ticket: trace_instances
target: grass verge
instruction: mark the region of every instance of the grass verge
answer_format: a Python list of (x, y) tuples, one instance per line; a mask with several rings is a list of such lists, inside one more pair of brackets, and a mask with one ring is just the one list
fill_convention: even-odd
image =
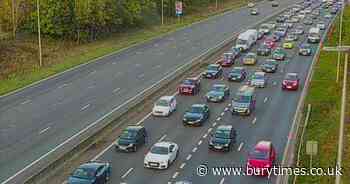
[[(306, 141), (313, 140), (318, 141), (318, 155), (313, 157), (312, 167), (332, 168), (336, 165), (338, 144), (339, 124), (341, 105), (341, 95), (342, 81), (336, 82), (336, 75), (337, 53), (321, 51), (319, 60), (316, 65), (308, 94), (306, 98), (305, 104), (311, 104), (312, 106), (309, 123), (305, 132), (300, 159), (300, 167), (310, 168), (310, 156), (306, 154)], [(335, 176), (298, 176), (296, 183), (305, 184), (313, 183), (324, 184), (334, 183), (335, 179)], [(339, 21), (336, 21), (334, 29), (330, 37), (328, 37), (324, 45), (329, 46), (336, 46), (337, 44), (339, 32)], [(350, 13), (350, 7), (345, 8), (344, 21), (343, 27), (349, 27)], [(348, 168), (343, 168), (344, 177), (343, 178), (343, 183), (349, 183), (349, 172)], [(350, 163), (349, 157), (350, 149), (349, 152), (344, 154), (344, 159), (343, 166), (348, 167)], [(350, 35), (350, 29), (343, 29), (343, 38), (347, 37), (344, 35)], [(343, 39), (344, 44), (350, 44), (349, 39)], [(341, 80), (343, 77), (341, 74), (340, 76)]]
[[(46, 39), (43, 42), (43, 60), (46, 66), (38, 67), (38, 59), (36, 45), (36, 38), (29, 39), (3, 42), (3, 45), (0, 44), (0, 50), (9, 53), (6, 57), (0, 54), (0, 67), (0, 95), (2, 95), (58, 73), (62, 72), (73, 67), (90, 61), (96, 58), (118, 51), (136, 44), (140, 44), (156, 37), (164, 35), (183, 27), (205, 19), (211, 16), (244, 6), (247, 1), (237, 0), (225, 0), (216, 11), (214, 3), (207, 7), (202, 7), (197, 9), (191, 14), (184, 17), (180, 23), (175, 19), (167, 19), (167, 24), (163, 26), (157, 25), (150, 26), (122, 33), (114, 34), (113, 36), (91, 43), (81, 45), (77, 45), (73, 43), (60, 42)], [(8, 48), (13, 48), (12, 50)]]

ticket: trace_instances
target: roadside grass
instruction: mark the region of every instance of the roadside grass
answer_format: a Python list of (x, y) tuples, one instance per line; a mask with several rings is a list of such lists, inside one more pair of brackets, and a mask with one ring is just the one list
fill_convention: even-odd
[[(313, 157), (312, 167), (333, 168), (336, 166), (338, 143), (339, 127), (341, 104), (342, 81), (336, 82), (336, 75), (337, 53), (321, 51), (319, 60), (316, 65), (308, 94), (304, 105), (311, 104), (312, 108), (308, 125), (305, 132), (300, 159), (300, 167), (310, 168), (310, 156), (306, 154), (306, 141), (313, 140), (318, 142), (318, 151), (317, 155)], [(335, 179), (335, 176), (298, 176), (296, 183), (305, 184), (313, 183), (324, 184), (334, 183)], [(348, 152), (343, 154), (343, 166), (348, 167), (343, 169), (343, 173), (344, 175), (342, 180), (344, 184), (350, 182), (349, 177), (349, 171), (350, 159), (349, 157), (350, 151), (348, 147)], [(323, 45), (330, 46), (336, 46), (337, 44), (339, 32), (339, 20), (337, 20), (331, 38), (330, 36)], [(346, 35), (350, 35), (350, 29), (343, 29), (344, 33), (343, 35), (344, 43), (350, 44), (349, 39)], [(345, 21), (350, 19), (350, 7), (348, 6), (344, 12)], [(350, 23), (345, 23), (342, 28), (349, 27)], [(340, 80), (343, 78), (342, 72), (343, 68), (341, 68)], [(348, 125), (348, 129), (350, 130), (350, 126)], [(347, 136), (349, 141), (349, 136)]]
[(0, 42), (0, 49), (4, 51), (3, 54), (7, 51), (7, 55), (0, 55), (0, 95), (2, 95), (58, 73), (62, 72), (73, 67), (90, 61), (97, 58), (129, 47), (135, 44), (140, 44), (152, 39), (169, 33), (175, 31), (180, 28), (224, 12), (244, 6), (247, 1), (237, 0), (225, 0), (222, 4), (221, 2), (218, 11), (215, 7), (215, 2), (206, 7), (195, 8), (192, 14), (187, 15), (180, 21), (174, 18), (170, 18), (166, 19), (166, 25), (163, 26), (159, 25), (146, 26), (142, 28), (137, 28), (122, 33), (114, 34), (110, 36), (92, 43), (78, 45), (72, 42), (43, 39), (43, 60), (44, 66), (40, 68), (38, 65), (38, 57), (36, 39), (35, 37), (19, 39), (15, 41), (11, 40)]

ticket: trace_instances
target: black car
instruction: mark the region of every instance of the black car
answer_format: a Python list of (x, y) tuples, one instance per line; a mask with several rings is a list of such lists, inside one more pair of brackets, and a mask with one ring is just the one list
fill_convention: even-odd
[(279, 5), (279, 3), (275, 1), (273, 1), (271, 5), (273, 6), (271, 7), (278, 7)]
[(111, 167), (110, 163), (106, 163), (97, 161), (91, 161), (81, 165), (72, 172), (68, 179), (67, 184), (106, 184), (109, 182), (111, 174)]
[(271, 48), (270, 48), (266, 45), (265, 44), (261, 44), (257, 50), (257, 55), (262, 56), (267, 56), (271, 54)]
[(121, 134), (118, 138), (115, 143), (115, 147), (116, 151), (136, 152), (139, 146), (145, 144), (147, 135), (146, 130), (143, 126), (128, 126), (123, 130)]
[(260, 66), (261, 70), (267, 73), (275, 73), (277, 71), (278, 67), (278, 62), (276, 60), (272, 59), (268, 59)]
[(228, 80), (231, 81), (240, 82), (244, 80), (247, 76), (247, 72), (245, 68), (243, 67), (235, 67), (229, 72), (228, 76)]
[(213, 150), (230, 151), (233, 146), (236, 142), (236, 135), (237, 137), (236, 131), (233, 127), (232, 125), (221, 125), (217, 127), (213, 134), (211, 134), (211, 136), (209, 140), (209, 149)]
[(216, 64), (209, 64), (205, 72), (201, 75), (205, 78), (214, 79), (218, 78), (222, 75), (223, 71), (222, 67), (220, 65)]
[(201, 126), (209, 117), (209, 109), (208, 105), (204, 104), (193, 104), (190, 109), (186, 111), (183, 117), (183, 123), (184, 125)]

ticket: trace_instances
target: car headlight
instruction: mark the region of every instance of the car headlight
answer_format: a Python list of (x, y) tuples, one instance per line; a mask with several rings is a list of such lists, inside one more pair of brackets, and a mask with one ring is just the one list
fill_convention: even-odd
[(223, 145), (226, 147), (230, 145), (227, 143)]
[(132, 147), (135, 145), (134, 143), (130, 143), (129, 146)]

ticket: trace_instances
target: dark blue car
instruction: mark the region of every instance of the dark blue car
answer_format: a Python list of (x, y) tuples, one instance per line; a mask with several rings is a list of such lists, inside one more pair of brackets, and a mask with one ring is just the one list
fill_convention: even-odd
[(86, 163), (79, 166), (71, 175), (68, 180), (68, 184), (105, 184), (109, 180), (111, 173), (111, 167), (109, 163), (100, 162), (96, 161), (92, 161), (87, 163)]
[(204, 78), (215, 79), (219, 78), (222, 75), (223, 71), (222, 67), (220, 65), (216, 64), (211, 64), (207, 67), (206, 71), (203, 72), (202, 75)]
[(189, 110), (185, 112), (184, 116), (183, 117), (183, 123), (184, 125), (201, 126), (209, 117), (209, 109), (208, 105), (204, 104), (193, 104)]

